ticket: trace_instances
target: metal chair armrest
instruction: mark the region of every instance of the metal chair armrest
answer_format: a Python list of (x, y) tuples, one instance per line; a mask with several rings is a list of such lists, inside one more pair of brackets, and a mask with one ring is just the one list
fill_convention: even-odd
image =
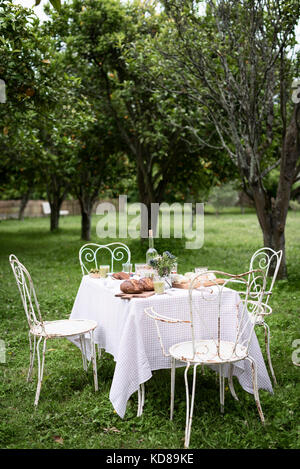
[(185, 320), (173, 318), (170, 318), (166, 316), (164, 316), (156, 312), (153, 308), (154, 307), (148, 307), (150, 308), (145, 308), (144, 311), (150, 318), (155, 320), (157, 321), (164, 322), (172, 324), (181, 323), (189, 323), (190, 325), (191, 321), (189, 320)]

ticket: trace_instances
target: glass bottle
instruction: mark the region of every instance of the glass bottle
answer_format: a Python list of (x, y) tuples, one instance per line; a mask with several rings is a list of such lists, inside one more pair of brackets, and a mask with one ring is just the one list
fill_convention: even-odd
[(146, 262), (149, 266), (150, 264), (150, 260), (155, 258), (159, 255), (154, 247), (154, 243), (153, 234), (152, 230), (149, 230), (149, 247), (146, 253)]

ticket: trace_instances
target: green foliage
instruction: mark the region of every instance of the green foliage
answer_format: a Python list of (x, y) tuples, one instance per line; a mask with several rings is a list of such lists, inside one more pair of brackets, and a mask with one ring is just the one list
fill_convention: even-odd
[(265, 187), (268, 192), (271, 196), (275, 198), (276, 196), (277, 188), (280, 175), (280, 170), (276, 168), (269, 173), (265, 179), (264, 184)]
[(235, 206), (238, 200), (238, 192), (235, 184), (231, 183), (227, 183), (227, 184), (213, 187), (210, 192), (208, 198), (208, 203), (212, 204), (215, 209), (217, 213), (224, 207), (231, 207)]
[[(263, 192), (274, 198), (278, 184), (278, 159), (281, 153), (282, 135), (293, 105), (288, 101), (288, 90), (300, 63), (286, 55), (286, 51), (295, 45), (294, 29), (299, 5), (294, 0), (267, 3), (265, 10), (262, 2), (210, 1), (205, 14), (200, 12), (202, 1), (167, 0), (163, 2), (135, 0), (127, 3), (119, 0), (74, 0), (66, 2), (53, 1), (45, 8), (51, 19), (41, 25), (33, 12), (4, 0), (1, 4), (0, 76), (7, 84), (8, 102), (0, 108), (0, 146), (3, 157), (0, 163), (1, 196), (20, 196), (32, 188), (38, 193), (60, 201), (69, 193), (79, 198), (83, 207), (90, 207), (97, 196), (115, 196), (122, 191), (148, 205), (152, 202), (195, 201), (206, 199), (211, 188), (241, 178), (243, 186), (249, 193), (251, 183), (261, 177)], [(281, 62), (277, 49), (284, 37)]]
[(300, 203), (296, 201), (291, 200), (290, 203), (290, 205), (289, 205), (292, 210), (296, 211), (300, 211)]
[[(294, 104), (290, 98), (292, 81), (295, 76), (297, 60), (291, 60), (290, 52), (296, 43), (295, 30), (300, 11), (298, 1), (261, 2), (228, 0), (207, 1), (206, 14), (201, 7), (204, 2), (189, 0), (165, 0), (163, 3), (170, 22), (165, 32), (167, 38), (172, 38), (161, 52), (173, 77), (174, 82), (173, 89), (184, 89), (191, 102), (196, 102), (206, 127), (212, 122), (214, 128), (218, 130), (218, 137), (228, 156), (238, 170), (240, 179), (251, 193), (252, 182), (260, 179), (263, 188), (271, 185), (267, 197), (271, 198), (277, 190), (273, 175), (269, 177), (269, 168), (276, 164), (280, 158), (284, 140), (283, 136), (292, 113)], [(199, 122), (195, 120), (191, 125), (199, 132)], [(176, 51), (172, 46), (176, 42)], [(277, 54), (280, 47), (281, 54)]]
[[(58, 11), (60, 11), (61, 7), (61, 0), (49, 0), (52, 6)], [(35, 0), (35, 6), (38, 6), (41, 2), (41, 0)]]
[[(75, 0), (69, 4), (64, 5), (60, 14), (52, 14), (53, 21), (49, 26), (50, 34), (56, 37), (59, 44), (67, 44), (65, 48), (70, 67), (75, 68), (82, 80), (84, 94), (89, 98), (95, 92), (101, 99), (102, 112), (106, 115), (110, 114), (118, 128), (118, 136), (131, 160), (135, 163), (138, 182), (140, 200), (148, 202), (160, 200), (164, 197), (183, 198), (189, 191), (195, 199), (199, 191), (214, 182), (216, 171), (214, 165), (206, 165), (208, 156), (202, 157), (198, 148), (191, 146), (189, 131), (186, 127), (186, 108), (188, 104), (186, 98), (168, 90), (168, 71), (164, 70), (165, 80), (163, 89), (158, 86), (151, 73), (146, 72), (152, 67), (162, 70), (160, 57), (155, 48), (155, 39), (167, 18), (155, 10), (155, 4), (135, 1), (125, 6), (118, 1), (88, 0), (83, 4)], [(224, 174), (227, 165), (223, 165)]]

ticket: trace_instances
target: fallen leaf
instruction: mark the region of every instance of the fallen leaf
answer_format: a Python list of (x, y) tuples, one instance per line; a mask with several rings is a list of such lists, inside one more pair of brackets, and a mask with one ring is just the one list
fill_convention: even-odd
[(106, 433), (111, 432), (118, 433), (122, 432), (115, 427), (110, 427), (108, 428), (103, 428), (103, 431)]
[(56, 435), (57, 436), (53, 436), (54, 441), (59, 444), (63, 444), (64, 442), (64, 441), (61, 437)]

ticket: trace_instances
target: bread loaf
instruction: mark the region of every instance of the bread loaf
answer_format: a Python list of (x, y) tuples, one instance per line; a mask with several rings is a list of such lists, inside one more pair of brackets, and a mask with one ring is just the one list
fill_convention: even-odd
[(130, 278), (130, 274), (129, 274), (125, 272), (118, 272), (111, 275), (116, 279), (121, 280), (125, 280)]
[(120, 288), (122, 292), (127, 293), (141, 293), (143, 290), (138, 280), (131, 279), (133, 280), (125, 280), (125, 281), (121, 283)]
[(144, 292), (145, 291), (153, 291), (154, 289), (153, 281), (152, 278), (145, 277), (145, 278), (140, 279), (139, 282), (140, 285)]

